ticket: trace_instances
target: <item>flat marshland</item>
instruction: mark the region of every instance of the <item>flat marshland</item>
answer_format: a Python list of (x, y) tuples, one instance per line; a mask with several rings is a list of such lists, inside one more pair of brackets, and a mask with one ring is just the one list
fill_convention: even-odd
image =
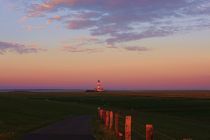
[[(133, 139), (145, 139), (145, 124), (150, 123), (154, 125), (155, 139), (162, 140), (172, 139), (176, 140), (180, 140), (184, 138), (190, 138), (194, 140), (210, 140), (210, 91), (109, 91), (111, 92), (95, 93), (88, 93), (84, 92), (78, 93), (33, 93), (31, 92), (27, 93), (21, 92), (15, 93), (0, 93), (0, 140), (20, 139), (24, 134), (57, 121), (61, 120), (69, 116), (89, 115), (93, 116), (93, 121), (96, 121), (97, 107), (100, 106), (113, 111), (118, 112), (123, 116), (130, 114), (132, 117), (132, 135)], [(99, 133), (94, 135), (100, 135)]]

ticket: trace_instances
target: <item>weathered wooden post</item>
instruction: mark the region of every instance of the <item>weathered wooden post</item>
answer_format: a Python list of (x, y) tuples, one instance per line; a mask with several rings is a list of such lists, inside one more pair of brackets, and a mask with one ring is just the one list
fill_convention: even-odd
[(106, 110), (103, 110), (103, 121), (105, 125), (106, 119)]
[(106, 111), (106, 118), (105, 125), (108, 129), (109, 127), (109, 111)]
[(153, 133), (154, 129), (152, 124), (146, 124), (146, 140), (153, 140), (154, 136), (154, 131)]
[(110, 114), (110, 119), (109, 117), (110, 121), (109, 119), (110, 124), (109, 122), (109, 128), (112, 129), (113, 123), (113, 112), (111, 110), (109, 116)]
[(100, 120), (104, 119), (103, 118), (103, 109), (100, 109), (100, 113), (99, 111), (100, 115)]
[(119, 132), (119, 115), (120, 114), (116, 113), (114, 115), (115, 121), (114, 119), (115, 124), (114, 126), (115, 128), (114, 127), (116, 135), (118, 136)]
[(125, 119), (125, 140), (131, 140), (131, 116), (126, 116)]

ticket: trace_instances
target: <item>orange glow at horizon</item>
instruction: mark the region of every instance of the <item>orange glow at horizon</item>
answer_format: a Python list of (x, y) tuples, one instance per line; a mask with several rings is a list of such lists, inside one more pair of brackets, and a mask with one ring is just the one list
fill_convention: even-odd
[[(201, 87), (207, 87), (210, 83), (210, 77), (209, 72), (210, 66), (209, 64), (210, 56), (200, 54), (196, 54), (196, 59), (193, 59), (195, 54), (189, 53), (190, 54), (185, 53), (177, 55), (176, 54), (164, 55), (160, 52), (155, 51), (146, 53), (153, 53), (153, 57), (147, 54), (138, 55), (140, 54), (127, 53), (125, 54), (120, 52), (116, 53), (108, 52), (102, 53), (90, 54), (85, 57), (80, 54), (75, 54), (71, 56), (61, 54), (53, 55), (54, 52), (50, 52), (53, 54), (40, 54), (40, 58), (35, 55), (18, 56), (8, 56), (1, 60), (1, 64), (0, 85), (10, 85), (18, 87), (58, 87), (66, 87), (64, 88), (73, 87), (94, 87), (94, 83), (98, 78), (105, 82), (105, 87), (110, 88), (120, 87), (131, 88), (164, 88), (181, 88), (188, 87), (188, 88), (196, 86)], [(11, 63), (5, 63), (3, 62), (10, 62)]]

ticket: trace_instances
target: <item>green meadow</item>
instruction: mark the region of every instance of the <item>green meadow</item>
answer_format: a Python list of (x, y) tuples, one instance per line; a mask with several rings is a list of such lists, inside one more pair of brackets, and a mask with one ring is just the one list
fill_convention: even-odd
[[(147, 93), (143, 94), (136, 92), (115, 92), (93, 93), (0, 93), (0, 140), (20, 139), (24, 134), (57, 121), (61, 120), (69, 116), (86, 115), (93, 115), (93, 131), (95, 132), (95, 136), (99, 139), (104, 138), (105, 133), (100, 130), (94, 130), (95, 129), (101, 129), (96, 118), (97, 114), (97, 107), (101, 106), (109, 110), (120, 113), (121, 117), (120, 123), (123, 125), (123, 117), (126, 115), (132, 115), (132, 139), (145, 139), (145, 124), (150, 123), (154, 125), (154, 131), (155, 139), (162, 140), (181, 140), (184, 138), (190, 138), (194, 140), (210, 140), (210, 100), (209, 96), (210, 92), (200, 93), (200, 91), (195, 94), (200, 96), (194, 96), (195, 91), (192, 96), (188, 96), (191, 94), (188, 90), (187, 96), (175, 96), (171, 97), (167, 96), (157, 96), (162, 93), (153, 91), (153, 94)], [(170, 95), (170, 91), (164, 91), (169, 95)], [(120, 131), (123, 131), (122, 126)], [(205, 98), (201, 98), (205, 95)]]

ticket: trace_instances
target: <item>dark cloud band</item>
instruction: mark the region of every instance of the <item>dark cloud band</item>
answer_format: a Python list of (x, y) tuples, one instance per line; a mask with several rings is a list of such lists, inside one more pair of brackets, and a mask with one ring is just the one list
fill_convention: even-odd
[(0, 41), (0, 54), (3, 54), (9, 52), (13, 52), (21, 54), (32, 53), (37, 53), (41, 51), (45, 51), (45, 49), (38, 48), (27, 46), (26, 45), (17, 43), (5, 42)]
[(55, 14), (57, 15), (62, 13), (63, 10), (66, 15), (60, 15), (59, 21), (66, 24), (66, 27), (71, 30), (75, 30), (82, 29), (88, 30), (92, 36), (102, 36), (104, 40), (107, 44), (112, 45), (119, 43), (132, 41), (136, 40), (140, 40), (145, 38), (158, 37), (163, 37), (177, 33), (182, 32), (193, 30), (199, 30), (203, 29), (210, 28), (210, 0), (43, 0), (39, 3), (34, 3), (29, 6), (30, 9), (27, 14), (31, 17), (44, 16), (48, 19), (51, 19), (50, 15)]

